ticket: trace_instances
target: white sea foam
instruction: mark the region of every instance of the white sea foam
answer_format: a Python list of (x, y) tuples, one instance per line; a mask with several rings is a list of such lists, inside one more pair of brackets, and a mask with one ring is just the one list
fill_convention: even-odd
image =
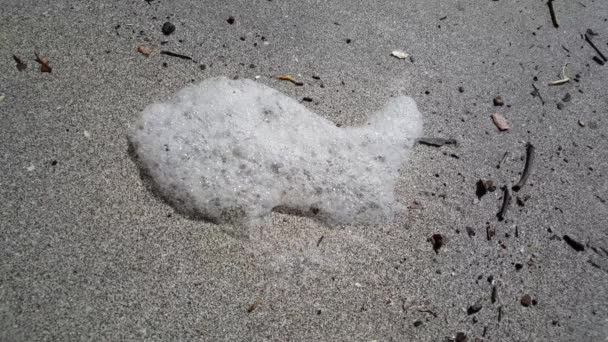
[(209, 219), (216, 222), (238, 222), (251, 223), (269, 215), (273, 209), (312, 216), (325, 223), (371, 223), (391, 218), (394, 211), (394, 188), (399, 171), (422, 128), (421, 116), (413, 99), (403, 96), (390, 99), (384, 108), (371, 116), (367, 124), (360, 127), (339, 128), (330, 121), (312, 112), (295, 100), (271, 88), (251, 80), (231, 80), (221, 77), (206, 80), (199, 84), (182, 89), (168, 102), (154, 104), (146, 108), (129, 137), (140, 164), (151, 178), (164, 197), (180, 211)]

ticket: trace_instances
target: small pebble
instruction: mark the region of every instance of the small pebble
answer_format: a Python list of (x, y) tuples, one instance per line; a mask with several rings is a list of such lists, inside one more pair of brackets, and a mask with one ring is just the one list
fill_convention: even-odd
[(231, 25), (235, 23), (235, 18), (232, 16), (231, 16), (225, 21)]
[(558, 102), (557, 105), (557, 109), (562, 110), (564, 107), (564, 103), (560, 102)]
[(530, 295), (528, 294), (524, 294), (526, 295), (523, 295), (520, 301), (521, 305), (525, 307), (529, 307), (532, 303), (532, 299)]
[(496, 96), (493, 101), (495, 107), (496, 106), (503, 106), (504, 104), (504, 99), (500, 96)]
[(413, 323), (414, 327), (417, 327), (423, 324), (423, 322), (419, 320), (418, 320)]
[(162, 31), (164, 35), (169, 35), (174, 32), (176, 28), (173, 24), (169, 22), (165, 22), (162, 27)]
[(455, 337), (455, 342), (467, 342), (468, 340), (468, 338), (466, 334), (462, 332), (458, 332)]
[(464, 93), (464, 87), (462, 86), (461, 85), (458, 89), (458, 90), (460, 93)]
[(567, 102), (571, 101), (571, 97), (572, 98), (570, 94), (571, 93), (566, 93), (562, 99), (563, 102)]

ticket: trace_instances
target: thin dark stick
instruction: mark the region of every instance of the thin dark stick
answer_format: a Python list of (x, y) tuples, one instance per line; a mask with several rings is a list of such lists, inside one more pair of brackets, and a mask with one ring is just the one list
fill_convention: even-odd
[(324, 238), (324, 235), (322, 235), (318, 240), (316, 245), (318, 248), (320, 244)]
[(444, 145), (457, 145), (457, 140), (452, 138), (448, 139), (444, 138), (423, 137), (416, 140), (416, 144), (420, 144), (430, 146), (436, 147), (440, 147)]
[(553, 1), (555, 0), (548, 0), (547, 6), (548, 5), (552, 21), (555, 28), (558, 28), (559, 26), (558, 20), (553, 6)]
[(517, 192), (518, 191), (524, 186), (530, 174), (533, 165), (535, 154), (535, 150), (534, 146), (530, 143), (527, 143), (526, 156), (526, 160), (524, 170), (521, 177), (519, 181), (512, 189)]
[(188, 60), (193, 60), (191, 57), (184, 55), (176, 53), (175, 53), (168, 51), (161, 51), (160, 54), (165, 55), (172, 56), (170, 57), (175, 57)]
[(538, 96), (541, 101), (542, 105), (546, 104), (539, 90), (534, 83), (532, 83), (532, 87), (533, 87), (535, 91), (532, 93), (537, 96)]
[(598, 54), (603, 60), (605, 62), (607, 62), (608, 60), (604, 54), (599, 50), (591, 40), (587, 34), (585, 32), (584, 37), (585, 39), (589, 44)]
[(497, 215), (499, 221), (503, 221), (504, 219), (512, 198), (511, 193), (510, 184), (504, 187), (503, 188), (503, 202), (500, 210)]

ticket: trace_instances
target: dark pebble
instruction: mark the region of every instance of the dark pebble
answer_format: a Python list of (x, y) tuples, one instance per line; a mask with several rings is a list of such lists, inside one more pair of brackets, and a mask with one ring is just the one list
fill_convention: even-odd
[(515, 269), (518, 271), (522, 269), (523, 268), (523, 264), (519, 263), (516, 263), (515, 265)]
[(199, 66), (200, 70), (206, 70), (207, 66), (204, 64), (202, 64)]
[(417, 327), (423, 324), (423, 322), (419, 320), (418, 320), (413, 323), (414, 327)]
[(52, 160), (51, 163), (52, 166), (56, 166), (58, 162), (57, 160)]
[(349, 44), (353, 41), (350, 39), (346, 39), (346, 43)]
[(563, 238), (566, 243), (576, 251), (578, 252), (586, 250), (583, 244), (573, 239), (567, 235), (564, 235)]
[(471, 237), (472, 237), (476, 235), (475, 231), (472, 227), (468, 226), (466, 228), (465, 226), (468, 236)]
[(496, 106), (503, 106), (504, 104), (504, 99), (500, 96), (496, 96), (493, 101), (495, 107)]
[(477, 303), (471, 306), (467, 309), (467, 314), (470, 315), (474, 314), (478, 312), (482, 309), (482, 305), (479, 303)]
[(460, 93), (464, 93), (464, 87), (462, 86), (461, 85), (458, 89), (458, 90)]
[(250, 63), (249, 68), (253, 68), (252, 69), (256, 67), (255, 64), (251, 64)]
[(306, 102), (311, 102), (314, 100), (310, 97), (304, 97), (302, 100)]
[(529, 307), (532, 303), (532, 299), (530, 295), (528, 294), (526, 294), (522, 296), (520, 300), (521, 305), (525, 307)]
[(235, 23), (235, 18), (232, 16), (231, 16), (225, 21), (231, 25)]
[(572, 98), (570, 94), (571, 93), (566, 93), (562, 99), (563, 102), (567, 102), (571, 101), (571, 97)]
[(564, 107), (564, 103), (560, 102), (558, 102), (557, 105), (557, 109), (562, 110)]
[(431, 237), (430, 241), (431, 241), (433, 248), (433, 249), (437, 254), (439, 250), (443, 245), (444, 243), (444, 239), (442, 235), (440, 234), (433, 234)]
[(467, 342), (468, 340), (468, 338), (466, 334), (462, 332), (458, 332), (455, 337), (455, 342)]
[(176, 28), (173, 24), (169, 22), (165, 22), (162, 27), (162, 31), (164, 35), (169, 35), (174, 32)]

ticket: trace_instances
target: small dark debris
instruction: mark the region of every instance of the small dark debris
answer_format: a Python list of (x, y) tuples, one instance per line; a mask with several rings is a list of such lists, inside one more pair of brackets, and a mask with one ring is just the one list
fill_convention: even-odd
[(516, 263), (515, 265), (515, 269), (518, 271), (522, 269), (523, 268), (523, 264), (519, 263)]
[(16, 63), (16, 69), (17, 67), (18, 71), (22, 71), (26, 69), (27, 68), (27, 64), (25, 62), (15, 55), (13, 55), (13, 58)]
[(176, 29), (175, 25), (169, 22), (165, 22), (162, 27), (162, 32), (164, 35), (168, 35), (172, 34), (175, 30)]
[(457, 144), (457, 140), (452, 138), (448, 139), (444, 138), (428, 138), (424, 137), (422, 138), (418, 138), (416, 141), (417, 144), (419, 144), (436, 147), (440, 147), (446, 145), (455, 145)]
[(423, 322), (419, 320), (418, 320), (413, 323), (414, 327), (418, 327), (423, 324)]
[(322, 78), (318, 77), (320, 76), (314, 75), (311, 77), (316, 80), (320, 80)]
[(350, 39), (346, 39), (346, 43), (349, 44), (353, 41)]
[(310, 97), (303, 97), (303, 98), (302, 100), (306, 102), (311, 102), (314, 100)]
[(206, 70), (207, 66), (204, 64), (200, 64), (202, 65), (199, 65), (200, 70)]
[(563, 102), (570, 102), (572, 98), (570, 93), (566, 93), (562, 99)]
[(58, 162), (57, 160), (53, 160), (49, 163), (53, 166), (55, 166), (59, 163)]
[(165, 55), (182, 59), (189, 60), (193, 60), (192, 57), (181, 54), (168, 51), (161, 51), (160, 54)]
[(465, 228), (467, 233), (469, 237), (472, 237), (476, 235), (475, 231), (472, 227), (468, 226), (466, 227)]
[(235, 23), (236, 20), (235, 19), (233, 16), (230, 16), (227, 20), (226, 19), (227, 23), (231, 25)]
[(492, 239), (496, 234), (496, 229), (494, 225), (488, 225), (486, 228), (486, 236), (488, 241), (492, 240)]
[(465, 90), (463, 86), (459, 86), (461, 87), (458, 87), (458, 91), (461, 93), (464, 93)]
[(491, 297), (491, 303), (495, 303), (496, 302), (498, 297), (497, 286), (495, 285), (492, 286)]
[(504, 104), (504, 98), (503, 100), (502, 96), (496, 96), (493, 100), (494, 106), (503, 106)]
[(444, 243), (444, 239), (442, 235), (440, 234), (433, 234), (430, 239), (431, 244), (432, 243), (433, 249), (437, 254), (439, 250), (442, 247)]
[(256, 301), (247, 308), (247, 313), (251, 313), (252, 312), (258, 307), (259, 303), (259, 301)]
[(467, 342), (468, 340), (468, 338), (466, 334), (462, 332), (458, 332), (455, 337), (455, 342)]
[(482, 305), (480, 303), (476, 303), (476, 304), (469, 306), (467, 310), (467, 314), (470, 315), (474, 314), (478, 312), (482, 309)]
[(503, 189), (503, 203), (502, 203), (500, 211), (497, 213), (497, 217), (499, 221), (503, 221), (506, 215), (506, 213), (510, 205), (512, 196), (511, 194), (511, 190), (510, 186), (504, 186)]
[(558, 110), (562, 110), (564, 107), (564, 103), (560, 102), (558, 102), (556, 106)]
[(586, 32), (587, 35), (591, 36), (595, 36), (599, 35), (599, 34), (591, 29), (587, 29)]
[(317, 247), (319, 247), (324, 238), (324, 235), (322, 235), (318, 240), (316, 244)]
[(165, 62), (163, 62), (162, 65), (165, 69), (166, 68), (168, 67), (168, 64)]
[(524, 201), (521, 197), (517, 196), (516, 198), (516, 202), (518, 206), (522, 207), (525, 206), (525, 202)]
[(252, 69), (256, 67), (255, 64), (250, 64), (249, 67), (250, 68)]
[(492, 180), (489, 180), (485, 181), (481, 179), (477, 181), (476, 186), (476, 194), (479, 199), (489, 192), (492, 192), (496, 190), (496, 186)]
[(567, 235), (563, 235), (563, 238), (566, 243), (576, 251), (579, 252), (586, 250), (583, 244), (573, 239)]
[(522, 296), (520, 300), (521, 305), (525, 307), (529, 307), (532, 303), (532, 299), (530, 295), (528, 294), (526, 294)]

